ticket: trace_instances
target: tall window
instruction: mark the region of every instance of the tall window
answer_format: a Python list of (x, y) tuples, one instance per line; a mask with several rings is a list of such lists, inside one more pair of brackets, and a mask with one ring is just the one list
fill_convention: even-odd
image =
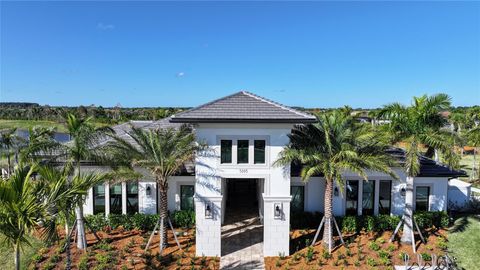
[(181, 185), (180, 188), (180, 209), (183, 210), (193, 210), (194, 208), (194, 198), (193, 200), (194, 192), (194, 186), (192, 185)]
[(379, 214), (390, 214), (391, 206), (391, 181), (389, 180), (381, 180), (379, 184)]
[(127, 185), (127, 214), (134, 214), (138, 212), (139, 211), (138, 196), (138, 183), (136, 182), (128, 182)]
[(257, 164), (264, 164), (265, 162), (265, 147), (266, 145), (265, 140), (254, 140), (254, 163)]
[(122, 214), (122, 186), (119, 182), (119, 184), (110, 185), (110, 213), (113, 214)]
[(303, 212), (304, 210), (305, 195), (304, 192), (304, 186), (291, 186), (291, 194), (292, 198), (290, 206), (291, 208), (291, 212), (297, 213), (299, 212)]
[(429, 211), (429, 203), (430, 187), (426, 186), (417, 186), (416, 189), (416, 195), (415, 199), (416, 211)]
[(102, 183), (101, 185), (97, 185), (93, 187), (93, 212), (94, 214), (103, 213), (104, 215), (105, 211), (105, 187)]
[(221, 140), (221, 163), (232, 163), (232, 140)]
[(358, 193), (359, 187), (358, 180), (349, 180), (348, 182), (347, 180), (346, 193), (346, 215), (356, 215), (359, 213), (357, 212), (358, 206)]
[(238, 140), (237, 145), (237, 163), (240, 164), (248, 163), (249, 161), (249, 141), (247, 140)]
[(372, 181), (364, 181), (363, 184), (362, 205), (362, 215), (373, 215), (374, 211), (374, 207), (375, 189), (375, 181), (371, 180)]

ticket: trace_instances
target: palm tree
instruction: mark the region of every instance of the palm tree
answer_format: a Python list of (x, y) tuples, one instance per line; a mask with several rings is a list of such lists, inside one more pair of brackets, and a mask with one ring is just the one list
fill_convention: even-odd
[(17, 147), (20, 142), (20, 138), (16, 133), (17, 129), (15, 128), (11, 128), (13, 129), (7, 129), (0, 131), (0, 147), (7, 159), (7, 175), (11, 174), (13, 169), (11, 159), (12, 156), (15, 152)]
[(179, 171), (186, 162), (193, 160), (196, 151), (200, 149), (200, 145), (196, 142), (194, 133), (190, 127), (184, 125), (177, 129), (170, 128), (168, 129), (144, 130), (133, 127), (128, 133), (135, 143), (133, 144), (124, 139), (114, 136), (112, 141), (106, 145), (106, 149), (117, 164), (122, 164), (134, 167), (139, 167), (147, 169), (155, 179), (160, 193), (160, 219), (164, 221), (160, 226), (160, 252), (167, 246), (167, 232), (164, 228), (168, 217), (167, 198), (167, 192), (170, 177)]
[(20, 250), (23, 245), (30, 245), (28, 238), (29, 235), (42, 220), (45, 212), (45, 204), (36, 199), (35, 184), (31, 177), (36, 166), (26, 167), (20, 166), (6, 181), (0, 181), (0, 231), (5, 237), (6, 244), (12, 247), (14, 251), (14, 257), (15, 269), (20, 270)]
[(315, 175), (323, 175), (326, 182), (324, 202), (324, 216), (325, 224), (322, 243), (331, 251), (332, 235), (332, 219), (334, 219), (332, 210), (333, 190), (334, 183), (341, 188), (345, 185), (342, 175), (345, 171), (351, 171), (361, 176), (364, 180), (368, 180), (367, 170), (379, 171), (397, 178), (391, 167), (394, 163), (390, 155), (386, 153), (388, 145), (381, 140), (378, 133), (369, 131), (371, 126), (356, 124), (351, 116), (339, 111), (317, 115), (317, 123), (313, 124), (295, 126), (290, 135), (290, 143), (281, 153), (275, 164), (284, 166), (288, 166), (291, 162), (296, 162), (302, 165), (301, 176), (304, 181)]
[(467, 135), (469, 140), (469, 141), (473, 147), (473, 155), (471, 179), (475, 179), (478, 177), (476, 165), (476, 148), (480, 146), (480, 127), (477, 127), (470, 129)]
[[(411, 243), (415, 240), (412, 238), (413, 222), (413, 181), (420, 171), (420, 156), (425, 155), (432, 158), (439, 151), (446, 157), (451, 157), (445, 161), (454, 166), (455, 156), (453, 149), (453, 142), (454, 134), (446, 129), (442, 129), (448, 120), (439, 113), (446, 110), (450, 107), (450, 97), (445, 94), (438, 94), (430, 96), (424, 95), (420, 97), (414, 97), (412, 105), (407, 107), (398, 103), (389, 104), (383, 107), (378, 116), (391, 121), (388, 125), (381, 126), (390, 136), (392, 143), (404, 143), (406, 150), (404, 168), (407, 174), (405, 204), (405, 209), (403, 217), (404, 226), (401, 241), (405, 243)], [(426, 153), (422, 151), (422, 147), (427, 147)]]
[(37, 126), (35, 127), (29, 128), (29, 135), (28, 139), (22, 146), (20, 150), (20, 159), (24, 162), (32, 163), (40, 159), (40, 158), (44, 159), (49, 156), (52, 157), (52, 151), (61, 145), (55, 141), (54, 136), (55, 129), (45, 127)]
[[(95, 127), (92, 117), (82, 118), (77, 117), (73, 114), (67, 114), (65, 119), (67, 128), (71, 141), (63, 144), (58, 143), (47, 140), (42, 144), (36, 144), (35, 147), (25, 150), (24, 155), (34, 158), (38, 154), (43, 152), (50, 151), (54, 159), (58, 159), (67, 164), (71, 163), (74, 167), (73, 173), (77, 176), (81, 176), (81, 161), (101, 161), (102, 154), (99, 150), (99, 142), (106, 139), (108, 135), (114, 133), (110, 127)], [(86, 248), (86, 238), (84, 226), (83, 208), (81, 204), (74, 205), (77, 229), (77, 248), (82, 250)], [(66, 224), (66, 230), (68, 233), (68, 224)]]
[[(43, 238), (49, 241), (58, 241), (57, 224), (63, 222), (67, 223), (74, 214), (72, 210), (74, 206), (83, 204), (89, 189), (95, 185), (102, 183), (108, 178), (108, 174), (96, 174), (92, 173), (86, 174), (77, 174), (71, 179), (72, 169), (71, 164), (67, 164), (60, 169), (49, 166), (43, 166), (38, 169), (39, 176), (39, 183), (37, 191), (38, 197), (41, 200), (50, 202), (47, 211), (50, 218), (44, 223)], [(71, 264), (70, 243), (72, 234), (66, 231), (66, 269), (71, 269)]]

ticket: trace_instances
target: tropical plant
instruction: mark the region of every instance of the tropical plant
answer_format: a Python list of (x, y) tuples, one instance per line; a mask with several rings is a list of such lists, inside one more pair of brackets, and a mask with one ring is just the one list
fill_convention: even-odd
[(44, 216), (46, 204), (38, 200), (35, 191), (36, 185), (31, 176), (34, 171), (35, 166), (28, 167), (20, 165), (15, 172), (5, 181), (0, 181), (0, 232), (4, 235), (5, 243), (11, 247), (14, 251), (14, 257), (15, 269), (20, 269), (20, 250), (25, 245), (30, 245), (28, 237), (33, 230), (40, 224)]
[(9, 176), (13, 171), (12, 160), (11, 160), (13, 155), (16, 155), (20, 144), (22, 140), (21, 139), (16, 133), (17, 129), (14, 128), (10, 129), (0, 130), (0, 150), (2, 154), (2, 156), (5, 156), (7, 160), (7, 176)]
[[(106, 139), (108, 135), (113, 134), (113, 130), (109, 127), (94, 127), (93, 118), (89, 117), (85, 118), (78, 117), (73, 114), (66, 114), (66, 126), (71, 139), (68, 143), (57, 145), (57, 153), (56, 157), (61, 159), (66, 163), (72, 163), (75, 168), (75, 174), (80, 177), (81, 173), (81, 161), (101, 161), (103, 154), (99, 150), (99, 143)], [(85, 249), (87, 244), (84, 225), (83, 208), (81, 204), (74, 205), (77, 224), (77, 249)]]
[(60, 146), (58, 142), (54, 140), (54, 134), (55, 130), (54, 128), (38, 127), (29, 128), (29, 135), (28, 139), (24, 142), (20, 151), (20, 157), (22, 161), (31, 163), (39, 160), (40, 159), (45, 159), (49, 157), (54, 157), (52, 151)]
[(386, 153), (388, 146), (381, 137), (379, 133), (372, 132), (369, 125), (356, 124), (350, 115), (337, 111), (318, 115), (316, 124), (296, 125), (289, 136), (290, 142), (288, 146), (284, 148), (275, 164), (287, 167), (292, 161), (302, 165), (301, 176), (304, 181), (315, 175), (323, 175), (326, 182), (324, 202), (325, 224), (323, 238), (323, 244), (331, 247), (332, 237), (331, 230), (333, 214), (332, 210), (333, 190), (334, 183), (343, 191), (344, 181), (342, 174), (346, 171), (351, 171), (361, 176), (364, 180), (368, 180), (367, 170), (371, 170), (381, 172), (397, 178), (391, 167), (394, 163), (392, 157)]
[[(43, 225), (42, 235), (45, 240), (50, 241), (55, 241), (59, 239), (57, 231), (57, 224), (62, 223), (68, 223), (73, 215), (73, 207), (77, 205), (83, 205), (84, 201), (89, 189), (95, 185), (104, 182), (109, 174), (89, 173), (76, 174), (72, 179), (71, 176), (72, 166), (68, 163), (60, 169), (48, 166), (42, 166), (38, 168), (39, 177), (37, 190), (35, 191), (38, 199), (56, 203), (49, 203), (47, 210), (49, 218)], [(66, 230), (66, 270), (71, 268), (70, 244), (71, 240), (71, 234)]]
[[(430, 96), (425, 95), (418, 97), (414, 97), (411, 105), (407, 107), (398, 103), (389, 104), (383, 107), (379, 114), (381, 118), (389, 120), (390, 123), (381, 127), (389, 134), (392, 143), (404, 143), (406, 150), (404, 168), (407, 174), (406, 201), (404, 216), (404, 224), (402, 236), (402, 242), (409, 243), (413, 241), (412, 236), (413, 222), (412, 218), (413, 214), (413, 178), (419, 174), (420, 170), (420, 159), (423, 154), (429, 157), (436, 156), (437, 151), (441, 152), (443, 156), (448, 158), (447, 163), (452, 166), (458, 165), (458, 160), (454, 152), (454, 140), (455, 134), (446, 129), (442, 129), (448, 121), (441, 113), (449, 108), (451, 104), (449, 95), (443, 94), (437, 94)], [(426, 152), (422, 152), (422, 146), (427, 148)]]
[(167, 246), (167, 233), (165, 224), (168, 217), (167, 198), (167, 194), (169, 179), (181, 169), (185, 163), (193, 160), (196, 151), (200, 149), (201, 145), (196, 142), (194, 133), (188, 125), (183, 125), (177, 129), (170, 128), (166, 129), (149, 130), (145, 130), (133, 127), (128, 133), (134, 142), (133, 144), (122, 138), (114, 136), (112, 141), (106, 145), (106, 150), (117, 164), (121, 164), (128, 165), (133, 168), (138, 167), (147, 169), (155, 179), (160, 192), (159, 196), (160, 202), (160, 217), (165, 223), (160, 225), (161, 237), (160, 251)]

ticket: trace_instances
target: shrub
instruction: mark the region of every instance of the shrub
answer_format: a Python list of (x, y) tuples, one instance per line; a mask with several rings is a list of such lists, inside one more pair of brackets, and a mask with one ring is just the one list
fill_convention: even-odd
[(88, 253), (87, 255), (86, 253), (82, 255), (79, 260), (78, 265), (78, 269), (81, 270), (88, 270)]
[(313, 259), (314, 254), (314, 250), (312, 246), (308, 246), (306, 256), (306, 261), (309, 262)]
[(369, 257), (368, 257), (366, 262), (368, 266), (374, 267), (378, 264), (377, 263), (373, 258)]
[(374, 242), (370, 242), (368, 245), (371, 250), (376, 251), (380, 250), (380, 245), (378, 243)]
[(43, 270), (51, 270), (55, 268), (55, 263), (49, 262), (45, 263), (43, 266)]
[(358, 231), (357, 220), (358, 220), (356, 216), (346, 216), (342, 218), (340, 222), (341, 222), (342, 231), (351, 233), (356, 232)]
[(87, 222), (91, 228), (97, 231), (102, 230), (106, 225), (107, 227), (107, 222), (106, 218), (104, 214), (99, 214), (95, 215), (86, 215), (85, 218)]
[(436, 212), (416, 212), (414, 215), (415, 220), (419, 227), (424, 229), (433, 227), (434, 226), (438, 228), (447, 227), (448, 227), (449, 223), (450, 223), (450, 219), (446, 211), (438, 211)]
[(421, 253), (421, 258), (422, 256), (423, 261), (427, 262), (432, 260), (432, 258), (430, 254), (426, 253)]
[(178, 211), (175, 211), (172, 215), (172, 221), (176, 227), (177, 226), (184, 228), (191, 228), (195, 223), (195, 211), (191, 210), (182, 210)]
[(61, 258), (59, 254), (53, 254), (50, 259), (50, 262), (55, 264), (56, 263), (60, 261), (61, 259)]
[(32, 258), (32, 261), (36, 263), (41, 262), (39, 261), (43, 260), (43, 256), (39, 254), (35, 254)]

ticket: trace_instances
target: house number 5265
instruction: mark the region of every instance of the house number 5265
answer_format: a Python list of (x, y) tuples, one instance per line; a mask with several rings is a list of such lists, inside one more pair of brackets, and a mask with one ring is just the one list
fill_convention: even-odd
[(239, 169), (239, 172), (242, 173), (248, 173), (248, 169)]

